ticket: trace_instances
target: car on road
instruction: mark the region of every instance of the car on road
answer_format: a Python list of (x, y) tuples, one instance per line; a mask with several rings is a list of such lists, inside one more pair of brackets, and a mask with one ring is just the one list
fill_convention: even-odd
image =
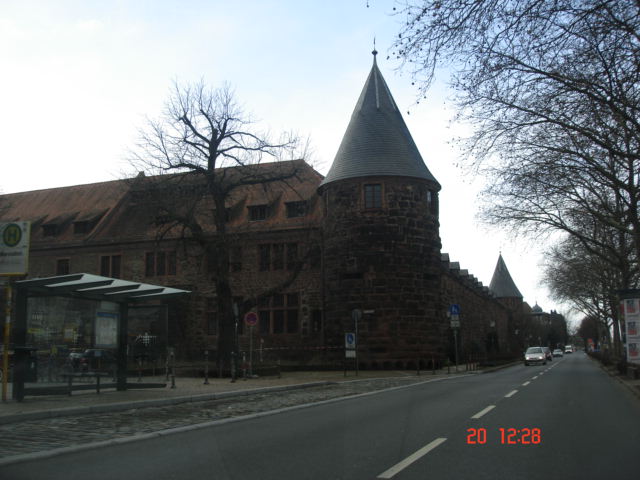
[(543, 350), (545, 354), (546, 359), (549, 361), (553, 361), (553, 357), (551, 349), (548, 347), (542, 347)]
[(566, 345), (565, 348), (564, 353), (573, 353), (573, 349), (572, 345)]
[(542, 347), (529, 347), (526, 351), (524, 357), (524, 362), (525, 366), (538, 363), (546, 365), (547, 361), (546, 355)]
[(564, 354), (562, 349), (557, 349), (559, 348), (555, 349), (554, 348), (553, 353), (552, 351), (554, 357), (563, 357)]

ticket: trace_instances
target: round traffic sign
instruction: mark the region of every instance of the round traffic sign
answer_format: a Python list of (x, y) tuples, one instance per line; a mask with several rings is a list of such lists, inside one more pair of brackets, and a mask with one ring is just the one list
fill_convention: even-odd
[(253, 326), (257, 325), (258, 321), (258, 315), (254, 312), (247, 312), (244, 317), (245, 323), (249, 326)]

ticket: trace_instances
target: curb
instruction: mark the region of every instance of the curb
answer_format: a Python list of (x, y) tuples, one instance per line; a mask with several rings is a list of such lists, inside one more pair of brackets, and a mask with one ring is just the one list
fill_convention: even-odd
[(70, 416), (100, 413), (109, 413), (140, 408), (155, 407), (187, 403), (198, 402), (253, 395), (263, 393), (269, 393), (325, 386), (337, 383), (329, 381), (320, 381), (308, 383), (241, 390), (166, 398), (112, 403), (80, 407), (71, 407), (59, 409), (38, 411), (4, 416), (0, 416), (0, 425), (4, 425), (23, 421), (49, 419)]
[(623, 385), (634, 395), (640, 400), (640, 388), (634, 386), (630, 384), (624, 380), (621, 375), (614, 374), (600, 362), (590, 356), (587, 357), (594, 362), (596, 362), (599, 367), (612, 378), (613, 378)]

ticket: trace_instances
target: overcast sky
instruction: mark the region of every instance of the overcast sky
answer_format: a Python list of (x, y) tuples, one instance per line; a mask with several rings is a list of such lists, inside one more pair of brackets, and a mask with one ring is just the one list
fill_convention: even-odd
[(457, 166), (461, 156), (450, 140), (466, 131), (461, 125), (452, 124), (444, 77), (418, 105), (409, 74), (397, 70), (398, 64), (387, 58), (401, 18), (392, 15), (393, 0), (284, 0), (280, 1), (162, 0), (3, 0), (0, 4), (0, 106), (0, 154), (1, 158), (0, 191), (6, 193), (112, 180), (134, 174), (126, 161), (128, 149), (132, 148), (145, 118), (158, 116), (173, 81), (192, 82), (202, 79), (213, 88), (229, 82), (246, 111), (274, 134), (289, 129), (310, 137), (314, 151), (312, 163), (321, 174), (327, 173), (372, 64), (373, 40), (375, 36), (380, 68), (429, 169), (443, 186), (440, 199), (442, 249), (488, 286), (500, 251), (519, 289), (531, 306), (537, 301), (545, 311), (556, 308), (566, 313), (566, 308), (554, 304), (540, 285), (542, 256), (537, 241), (513, 238), (502, 232), (485, 228), (476, 221), (477, 196), (482, 179), (474, 179)]

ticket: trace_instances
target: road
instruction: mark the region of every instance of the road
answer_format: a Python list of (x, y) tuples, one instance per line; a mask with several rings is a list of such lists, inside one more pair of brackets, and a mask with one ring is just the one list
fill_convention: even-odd
[[(577, 478), (581, 479), (636, 478), (640, 465), (637, 448), (640, 443), (640, 401), (581, 353), (576, 353), (542, 366), (515, 366), (485, 375), (461, 375), (452, 378), (248, 420), (233, 422), (137, 442), (91, 450), (0, 468), (0, 478), (15, 480), (29, 479), (159, 479), (378, 479), (490, 479)], [(504, 440), (519, 438), (532, 443), (503, 444), (500, 432), (504, 428)], [(509, 429), (519, 429), (521, 434), (510, 436)]]

